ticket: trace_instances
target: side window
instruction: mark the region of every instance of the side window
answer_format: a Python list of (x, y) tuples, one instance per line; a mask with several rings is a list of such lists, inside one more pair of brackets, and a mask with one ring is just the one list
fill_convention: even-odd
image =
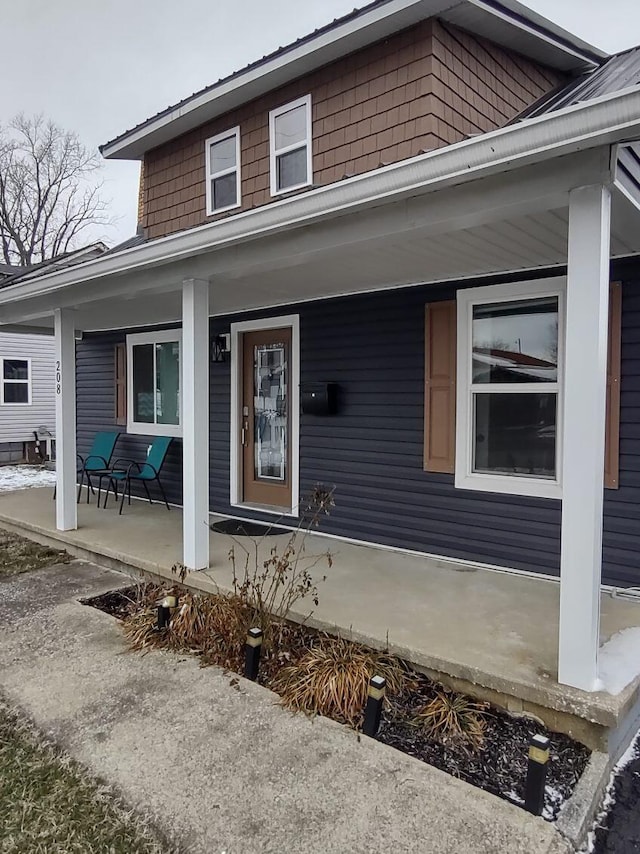
[(171, 436), (181, 436), (180, 367), (181, 341), (182, 334), (180, 329), (128, 335), (126, 360), (127, 410), (127, 431), (134, 434)]
[(311, 96), (309, 95), (271, 111), (269, 115), (270, 162), (271, 195), (275, 195), (310, 185), (312, 181), (312, 137)]
[(238, 207), (241, 203), (240, 128), (237, 127), (208, 139), (205, 144), (206, 174), (206, 194), (207, 216)]
[(29, 359), (15, 359), (6, 357), (1, 359), (2, 367), (1, 404), (6, 405), (31, 405), (31, 367)]
[[(456, 465), (456, 355), (458, 334), (471, 337), (472, 369), (468, 391), (470, 398), (460, 429), (465, 431), (470, 449), (470, 472), (543, 479), (555, 476), (555, 434), (559, 381), (557, 359), (559, 345), (556, 297), (536, 298), (503, 302), (489, 299), (476, 305), (468, 319), (470, 325), (457, 329), (455, 301), (427, 303), (425, 319), (424, 471), (454, 474)], [(611, 283), (610, 293), (604, 486), (613, 490), (619, 487), (619, 452), (622, 290), (620, 283)], [(527, 440), (509, 448), (509, 434), (519, 432)], [(523, 424), (505, 424), (505, 417), (516, 412)], [(536, 342), (531, 337), (537, 329), (537, 343), (544, 352), (527, 352)], [(502, 406), (504, 402), (520, 401), (518, 407)]]

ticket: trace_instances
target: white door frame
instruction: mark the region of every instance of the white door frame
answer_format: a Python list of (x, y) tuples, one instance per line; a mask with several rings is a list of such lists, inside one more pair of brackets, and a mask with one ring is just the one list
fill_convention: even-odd
[(242, 391), (243, 371), (241, 337), (244, 332), (291, 327), (290, 432), (289, 440), (291, 447), (291, 508), (271, 509), (260, 507), (260, 512), (297, 517), (299, 508), (299, 448), (300, 426), (300, 348), (299, 315), (287, 315), (233, 323), (230, 328), (231, 370), (230, 456), (230, 506), (257, 509), (253, 504), (240, 501), (242, 472), (241, 445), (239, 440), (241, 419), (240, 410)]

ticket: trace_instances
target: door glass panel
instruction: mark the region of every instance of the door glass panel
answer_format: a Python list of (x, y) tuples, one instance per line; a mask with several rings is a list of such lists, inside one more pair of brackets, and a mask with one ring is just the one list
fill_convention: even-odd
[(478, 305), (473, 308), (473, 383), (521, 383), (558, 382), (558, 301), (556, 297)]
[(274, 343), (254, 346), (254, 477), (258, 480), (285, 481), (287, 475), (286, 468), (288, 438), (287, 433), (287, 348), (285, 343)]
[(179, 414), (179, 341), (158, 343), (155, 345), (156, 351), (156, 419), (158, 424), (171, 424), (176, 425), (180, 423)]
[(153, 344), (134, 345), (132, 349), (133, 359), (133, 401), (134, 415), (133, 419), (135, 422), (154, 423), (154, 407), (153, 398), (154, 388), (153, 365)]

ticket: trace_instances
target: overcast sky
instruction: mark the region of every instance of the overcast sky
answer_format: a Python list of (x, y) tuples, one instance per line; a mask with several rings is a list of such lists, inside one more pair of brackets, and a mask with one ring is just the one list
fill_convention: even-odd
[[(94, 148), (158, 111), (231, 72), (362, 4), (354, 0), (238, 0), (227, 4), (216, 0), (0, 0), (0, 23), (4, 71), (0, 85), (0, 123), (6, 123), (16, 112), (43, 113), (65, 128), (77, 131), (85, 144)], [(599, 47), (612, 53), (640, 43), (640, 3), (636, 0), (529, 0), (528, 6)], [(111, 245), (135, 233), (139, 164), (115, 160), (104, 165), (105, 194), (112, 199), (113, 213), (119, 218), (117, 226), (103, 236)]]

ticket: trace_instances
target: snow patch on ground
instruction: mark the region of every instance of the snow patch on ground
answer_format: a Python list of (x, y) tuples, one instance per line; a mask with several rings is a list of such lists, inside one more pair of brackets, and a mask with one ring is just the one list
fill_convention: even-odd
[(634, 678), (640, 674), (640, 627), (632, 627), (622, 630), (614, 635), (600, 648), (598, 661), (599, 683), (597, 687), (613, 695), (620, 693)]
[(38, 466), (16, 465), (0, 467), (0, 492), (5, 492), (33, 487), (54, 486), (56, 481), (56, 476), (55, 472)]

